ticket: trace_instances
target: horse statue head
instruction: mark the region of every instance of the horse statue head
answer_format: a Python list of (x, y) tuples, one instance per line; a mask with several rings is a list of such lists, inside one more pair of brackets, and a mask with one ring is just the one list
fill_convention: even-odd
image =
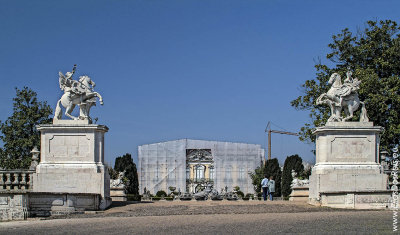
[(341, 77), (338, 73), (333, 73), (330, 77), (329, 81), (328, 82), (329, 86), (330, 85), (334, 84), (332, 85), (336, 87), (342, 86)]

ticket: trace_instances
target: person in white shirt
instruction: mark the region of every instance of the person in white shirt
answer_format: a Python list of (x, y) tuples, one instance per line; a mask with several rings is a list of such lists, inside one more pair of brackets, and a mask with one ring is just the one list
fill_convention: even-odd
[(268, 179), (267, 175), (265, 175), (263, 180), (261, 182), (261, 186), (262, 188), (264, 201), (266, 201), (268, 196)]

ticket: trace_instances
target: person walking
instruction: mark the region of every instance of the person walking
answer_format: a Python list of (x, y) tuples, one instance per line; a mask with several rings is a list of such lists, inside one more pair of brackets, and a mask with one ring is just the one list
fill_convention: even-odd
[(262, 188), (264, 201), (266, 201), (268, 196), (268, 179), (267, 175), (265, 175), (263, 180), (261, 182), (261, 186)]
[(273, 177), (272, 175), (269, 179), (268, 184), (268, 188), (270, 200), (273, 201), (273, 195), (275, 191), (275, 180), (274, 182)]

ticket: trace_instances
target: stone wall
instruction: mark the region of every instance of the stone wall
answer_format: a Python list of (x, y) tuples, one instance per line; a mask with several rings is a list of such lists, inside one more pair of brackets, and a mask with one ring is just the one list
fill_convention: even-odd
[(7, 170), (9, 171), (2, 170), (0, 173), (0, 221), (13, 220), (21, 220), (26, 219), (29, 215), (28, 211), (29, 199), (28, 193), (31, 191), (33, 183), (32, 178), (34, 171), (28, 170)]
[(28, 195), (25, 193), (0, 192), (0, 221), (17, 220), (22, 220), (26, 219), (29, 215), (28, 208)]

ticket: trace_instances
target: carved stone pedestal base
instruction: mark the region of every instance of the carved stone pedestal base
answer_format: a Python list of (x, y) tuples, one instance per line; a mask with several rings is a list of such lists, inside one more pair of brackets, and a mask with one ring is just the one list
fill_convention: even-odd
[(125, 189), (123, 188), (117, 188), (119, 187), (114, 188), (112, 187), (110, 191), (110, 195), (113, 202), (116, 201), (127, 201), (127, 197), (125, 191)]
[(289, 201), (295, 201), (308, 202), (309, 192), (309, 188), (308, 186), (306, 187), (293, 187), (292, 189), (292, 193), (290, 195)]
[[(37, 126), (41, 133), (41, 160), (33, 177), (33, 192), (40, 194), (43, 202), (51, 202), (55, 195), (61, 195), (60, 198), (68, 197), (65, 195), (79, 195), (83, 194), (99, 196), (91, 196), (87, 198), (83, 197), (74, 197), (75, 205), (83, 205), (88, 204), (88, 210), (102, 210), (111, 205), (110, 192), (110, 181), (107, 169), (104, 165), (104, 135), (108, 130), (107, 126), (90, 124), (77, 124), (72, 119), (69, 125), (66, 119), (63, 124), (43, 125)], [(100, 200), (97, 202), (88, 202), (88, 200)], [(51, 195), (47, 200), (45, 195)], [(67, 203), (69, 199), (65, 199)]]
[(381, 167), (378, 163), (379, 137), (381, 127), (374, 126), (371, 122), (366, 123), (352, 122), (338, 122), (336, 123), (327, 123), (326, 126), (318, 128), (315, 132), (316, 136), (316, 164), (313, 168), (310, 178), (310, 186), (309, 203), (318, 205), (334, 207), (355, 208), (361, 208), (345, 199), (348, 195), (361, 194), (364, 202), (362, 208), (377, 208), (378, 203), (382, 208), (388, 205), (379, 203), (387, 202), (387, 197), (386, 193), (380, 193), (387, 189), (387, 175), (383, 173)]

